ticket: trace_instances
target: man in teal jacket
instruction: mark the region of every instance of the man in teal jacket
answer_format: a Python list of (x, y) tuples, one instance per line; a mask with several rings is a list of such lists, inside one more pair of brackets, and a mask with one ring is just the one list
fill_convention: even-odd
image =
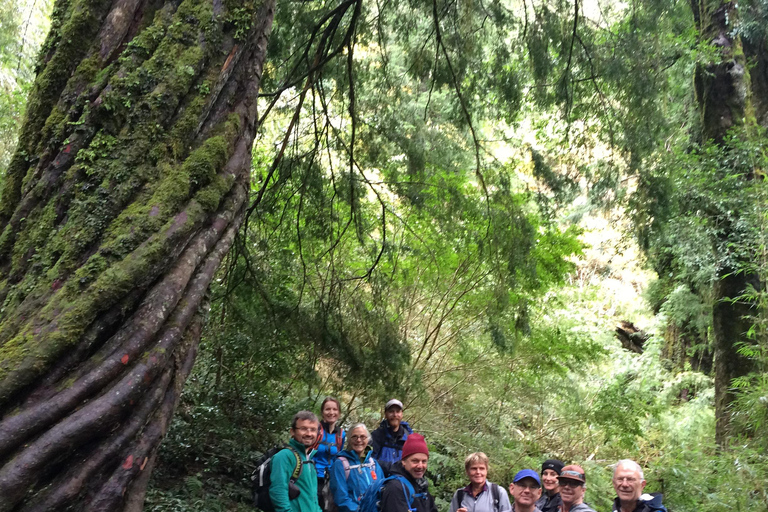
[[(293, 418), (290, 432), (292, 437), (289, 442), (289, 447), (278, 452), (272, 459), (271, 482), (269, 489), (269, 494), (276, 512), (321, 512), (317, 499), (317, 473), (312, 461), (313, 447), (317, 437), (319, 423), (316, 416), (312, 412), (306, 411), (300, 411)], [(290, 487), (294, 488), (290, 495), (294, 495), (297, 488), (299, 495), (293, 499), (289, 498), (289, 492)], [(301, 469), (297, 479), (294, 474), (297, 467), (298, 461)]]

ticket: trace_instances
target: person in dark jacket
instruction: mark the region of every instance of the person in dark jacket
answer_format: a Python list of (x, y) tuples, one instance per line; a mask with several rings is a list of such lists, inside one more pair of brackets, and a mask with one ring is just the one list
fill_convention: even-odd
[(362, 422), (349, 429), (347, 449), (339, 453), (330, 471), (330, 487), (334, 501), (340, 512), (354, 512), (358, 510), (360, 501), (365, 491), (376, 481), (384, 479), (383, 471), (378, 463), (372, 456), (372, 450), (369, 445), (370, 435), (367, 428)]
[(558, 478), (563, 467), (564, 463), (556, 459), (548, 459), (542, 463), (541, 476), (541, 480), (543, 488), (543, 493), (535, 505), (543, 512), (557, 512), (562, 502)]
[[(425, 476), (428, 463), (429, 451), (424, 437), (417, 433), (411, 433), (402, 448), (402, 459), (392, 465), (391, 470), (392, 476), (398, 476), (384, 484), (381, 494), (380, 507), (381, 512), (438, 512), (434, 499), (428, 492), (428, 482)], [(409, 504), (409, 489), (399, 478), (403, 478), (410, 483), (414, 491)]]
[(373, 456), (379, 463), (388, 477), (391, 466), (402, 458), (402, 449), (409, 435), (413, 432), (409, 424), (402, 420), (403, 416), (403, 403), (396, 399), (388, 400), (385, 406), (385, 416), (380, 425), (372, 434)]
[(646, 483), (642, 469), (635, 461), (625, 459), (619, 461), (616, 465), (613, 476), (613, 484), (617, 494), (613, 504), (613, 512), (654, 512), (659, 511), (666, 512), (666, 508), (662, 504), (662, 494), (643, 494)]

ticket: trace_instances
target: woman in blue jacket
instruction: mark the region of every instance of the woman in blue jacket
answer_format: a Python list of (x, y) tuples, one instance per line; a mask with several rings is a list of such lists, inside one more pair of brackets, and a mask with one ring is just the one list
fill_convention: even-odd
[(366, 489), (375, 482), (384, 478), (384, 474), (380, 465), (372, 456), (372, 450), (369, 445), (370, 435), (364, 423), (359, 423), (349, 431), (347, 449), (339, 453), (331, 469), (330, 487), (334, 501), (340, 512), (353, 512), (358, 510), (360, 500)]
[(346, 438), (346, 434), (337, 423), (340, 416), (340, 402), (335, 398), (328, 396), (323, 401), (321, 405), (321, 422), (313, 458), (317, 472), (318, 482), (318, 502), (322, 510), (328, 510), (325, 497), (329, 491), (328, 484), (329, 472), (335, 457), (342, 449)]

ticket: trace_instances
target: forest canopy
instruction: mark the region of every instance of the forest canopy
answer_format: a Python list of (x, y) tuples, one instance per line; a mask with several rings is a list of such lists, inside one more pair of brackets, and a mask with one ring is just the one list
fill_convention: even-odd
[(481, 450), (491, 456), (491, 480), (508, 484), (515, 473), (551, 457), (583, 465), (588, 475), (587, 501), (599, 510), (610, 508), (612, 463), (630, 457), (645, 467), (649, 491), (662, 492), (669, 511), (763, 510), (768, 506), (765, 254), (766, 243), (765, 130), (768, 122), (768, 6), (763, 2), (465, 0), (248, 2), (59, 0), (54, 4), (5, 2), (0, 9), (0, 494), (10, 497), (0, 510), (250, 510), (248, 477), (261, 453), (286, 439), (291, 416), (300, 409), (316, 410), (327, 394), (342, 400), (342, 424), (377, 426), (385, 402), (395, 396), (405, 404), (405, 419), (430, 442), (430, 482), (441, 511), (465, 479), (463, 457)]

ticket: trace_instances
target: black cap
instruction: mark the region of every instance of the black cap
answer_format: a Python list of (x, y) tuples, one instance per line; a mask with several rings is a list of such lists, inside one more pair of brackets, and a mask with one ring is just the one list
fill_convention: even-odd
[(548, 459), (542, 463), (542, 467), (541, 471), (542, 475), (544, 471), (548, 469), (555, 471), (559, 476), (565, 464), (561, 461), (556, 459)]

